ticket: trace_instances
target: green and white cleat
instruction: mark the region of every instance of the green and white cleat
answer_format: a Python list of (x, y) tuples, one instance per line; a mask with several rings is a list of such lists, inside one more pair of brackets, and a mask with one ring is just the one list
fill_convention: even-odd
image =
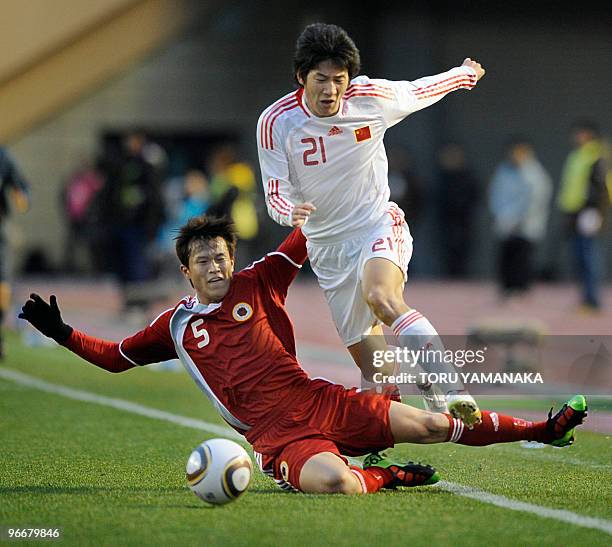
[(472, 429), (474, 425), (481, 423), (482, 419), (481, 411), (472, 396), (466, 393), (453, 393), (447, 395), (447, 404), (449, 413), (455, 418), (460, 420), (470, 429)]
[(371, 467), (377, 467), (389, 470), (393, 475), (393, 480), (383, 487), (389, 489), (394, 489), (400, 486), (412, 487), (417, 486), (432, 485), (440, 481), (440, 474), (431, 466), (418, 463), (410, 462), (403, 464), (388, 459), (385, 454), (372, 453), (365, 458), (363, 464), (364, 469)]
[(557, 447), (566, 447), (574, 443), (575, 437), (575, 427), (582, 424), (587, 415), (588, 409), (586, 399), (583, 395), (576, 395), (563, 405), (561, 409), (552, 417), (552, 407), (549, 413), (546, 427), (553, 440), (547, 444)]

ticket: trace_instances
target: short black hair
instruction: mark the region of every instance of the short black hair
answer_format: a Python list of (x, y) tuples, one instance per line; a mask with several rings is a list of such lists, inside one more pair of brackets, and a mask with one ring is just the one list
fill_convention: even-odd
[(234, 258), (237, 236), (235, 225), (232, 220), (225, 216), (218, 217), (202, 215), (197, 217), (193, 217), (184, 225), (179, 229), (179, 233), (176, 239), (176, 252), (181, 264), (187, 267), (189, 266), (189, 259), (194, 247), (194, 243), (201, 241), (208, 241), (220, 236), (226, 241), (229, 252), (230, 258)]
[(358, 75), (361, 67), (361, 63), (359, 51), (355, 44), (344, 29), (332, 24), (314, 23), (306, 27), (298, 38), (293, 62), (295, 78), (299, 85), (298, 75), (305, 81), (308, 73), (323, 61), (329, 60), (342, 69), (347, 68), (350, 80)]

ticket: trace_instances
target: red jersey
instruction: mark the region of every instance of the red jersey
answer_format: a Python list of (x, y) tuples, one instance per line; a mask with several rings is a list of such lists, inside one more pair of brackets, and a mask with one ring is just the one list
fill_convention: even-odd
[(284, 307), (287, 290), (307, 257), (304, 237), (298, 228), (292, 232), (278, 249), (233, 276), (226, 295), (220, 303), (202, 304), (195, 297), (186, 297), (173, 308), (162, 313), (148, 327), (116, 344), (94, 339), (75, 330), (65, 346), (88, 360), (108, 370), (118, 371), (178, 357), (196, 383), (228, 423), (252, 442), (273, 423), (325, 384), (309, 378), (297, 361), (293, 327)]

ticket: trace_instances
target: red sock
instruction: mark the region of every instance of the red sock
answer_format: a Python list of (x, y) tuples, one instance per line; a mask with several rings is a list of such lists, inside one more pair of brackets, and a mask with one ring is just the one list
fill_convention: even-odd
[(511, 442), (522, 440), (544, 442), (549, 441), (549, 436), (546, 430), (546, 421), (540, 422), (532, 422), (506, 415), (484, 410), (482, 414), (482, 423), (475, 426), (470, 430), (459, 420), (447, 415), (450, 425), (448, 441), (471, 446), (481, 446), (498, 443)]
[(402, 402), (400, 389), (397, 385), (393, 385), (387, 388), (388, 389), (390, 393), (390, 397), (391, 401), (399, 402), (400, 403)]
[(378, 467), (370, 467), (367, 469), (363, 469), (357, 466), (350, 466), (351, 471), (358, 478), (362, 488), (362, 493), (373, 493), (379, 491), (383, 486), (391, 481), (393, 477), (390, 471), (386, 469)]

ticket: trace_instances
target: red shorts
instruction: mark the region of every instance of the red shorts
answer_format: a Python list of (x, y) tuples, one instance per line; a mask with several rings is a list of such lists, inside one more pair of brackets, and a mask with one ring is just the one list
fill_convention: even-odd
[(325, 382), (312, 392), (312, 396), (278, 421), (254, 441), (253, 445), (256, 459), (262, 471), (273, 478), (281, 488), (288, 490), (300, 489), (299, 477), (303, 466), (308, 459), (321, 452), (329, 452), (339, 455), (358, 456), (385, 449), (394, 446), (389, 420), (390, 393), (379, 394), (372, 391), (360, 391), (355, 388), (347, 389), (340, 385)]

